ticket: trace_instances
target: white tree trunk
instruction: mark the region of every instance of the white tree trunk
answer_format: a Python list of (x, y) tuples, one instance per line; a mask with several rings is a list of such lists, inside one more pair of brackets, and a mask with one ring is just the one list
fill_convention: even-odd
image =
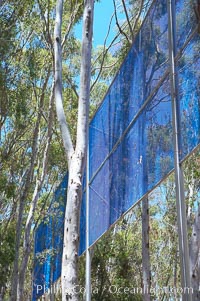
[(200, 300), (200, 206), (199, 204), (198, 209), (198, 210), (196, 214), (192, 230), (192, 234), (189, 246), (190, 260), (190, 270), (191, 284), (193, 289), (192, 300), (196, 301)]
[(76, 140), (76, 146), (74, 150), (63, 107), (62, 90), (62, 56), (61, 35), (63, 4), (63, 0), (57, 0), (56, 11), (56, 18), (54, 34), (55, 74), (55, 98), (57, 115), (61, 130), (63, 142), (68, 162), (68, 173), (69, 171), (67, 198), (67, 202), (65, 214), (64, 237), (63, 249), (62, 270), (61, 278), (62, 286), (62, 301), (70, 300), (75, 301), (79, 301), (79, 296), (76, 291), (78, 282), (78, 274), (77, 265), (78, 257), (79, 235), (80, 212), (82, 196), (82, 180), (84, 171), (87, 148), (88, 132), (89, 105), (90, 85), (92, 36), (93, 17), (94, 5), (94, 0), (85, 0), (84, 6), (83, 29), (82, 52), (80, 86), (80, 92), (78, 110), (77, 135)]
[(54, 51), (55, 71), (54, 69), (55, 75), (55, 100), (57, 116), (60, 125), (63, 143), (68, 161), (68, 166), (71, 159), (72, 154), (74, 149), (73, 148), (71, 137), (69, 131), (68, 124), (67, 124), (63, 106), (62, 91), (62, 51), (61, 38), (62, 40), (61, 33), (62, 22), (63, 6), (63, 0), (57, 0), (56, 7), (56, 16), (54, 34)]
[(82, 178), (82, 168), (81, 163), (82, 159), (81, 154), (74, 153), (71, 164), (69, 172), (68, 190), (67, 197), (67, 203), (65, 215), (64, 238), (63, 253), (61, 282), (62, 280), (62, 301), (71, 300), (76, 301), (80, 299), (77, 293), (76, 295), (75, 288), (78, 284), (78, 272), (77, 268), (78, 258), (79, 234), (79, 230), (80, 210), (82, 195), (82, 184), (81, 186)]

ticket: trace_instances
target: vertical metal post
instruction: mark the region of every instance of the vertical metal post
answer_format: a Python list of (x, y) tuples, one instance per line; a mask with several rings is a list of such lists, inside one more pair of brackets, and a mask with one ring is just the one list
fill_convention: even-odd
[(170, 69), (171, 94), (172, 104), (173, 131), (174, 154), (175, 172), (176, 194), (176, 200), (177, 214), (178, 226), (179, 248), (181, 271), (181, 283), (183, 291), (182, 298), (183, 301), (192, 301), (192, 295), (190, 277), (189, 262), (189, 258), (188, 237), (187, 230), (186, 209), (184, 193), (184, 180), (179, 157), (180, 149), (180, 135), (179, 115), (178, 82), (178, 76), (176, 70), (175, 58), (176, 54), (176, 28), (175, 5), (175, 0), (168, 0), (168, 25), (169, 47)]
[(90, 226), (89, 222), (90, 218), (89, 201), (89, 128), (88, 131), (88, 142), (87, 153), (86, 172), (86, 277), (86, 301), (91, 301), (91, 255), (89, 247), (90, 247), (89, 240), (89, 230)]

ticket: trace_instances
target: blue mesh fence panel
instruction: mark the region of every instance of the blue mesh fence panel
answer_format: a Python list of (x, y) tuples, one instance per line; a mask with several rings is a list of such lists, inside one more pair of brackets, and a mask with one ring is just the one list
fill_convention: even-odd
[[(198, 11), (199, 8), (197, 6), (197, 1), (185, 0), (178, 0), (180, 1), (176, 1), (176, 17), (177, 37), (177, 44), (178, 50), (181, 49), (186, 42), (197, 25), (198, 24), (198, 20), (196, 15)], [(197, 10), (196, 14), (195, 10)]]
[(52, 203), (52, 207), (51, 212), (52, 210), (53, 228), (53, 250), (52, 259), (53, 277), (53, 281), (57, 280), (60, 277), (61, 273), (62, 251), (63, 245), (63, 241), (64, 219), (64, 215), (66, 200), (67, 190), (66, 192), (67, 187), (67, 183), (68, 179), (67, 175), (66, 175), (59, 186), (55, 193), (54, 200)]
[(179, 87), (180, 109), (181, 138), (182, 149), (181, 158), (182, 159), (192, 151), (200, 142), (200, 55), (199, 57), (200, 49), (200, 45), (199, 36), (196, 35), (190, 42), (184, 52), (178, 63)]
[[(110, 224), (109, 221), (110, 208), (109, 185), (109, 161), (106, 161), (105, 163), (99, 172), (95, 177), (90, 186), (90, 191), (89, 193), (91, 202), (90, 203), (90, 245), (95, 239), (96, 235), (100, 236), (108, 229)], [(97, 226), (98, 224), (98, 228), (97, 230)]]
[(82, 202), (81, 206), (80, 221), (80, 235), (79, 252), (79, 256), (85, 251), (86, 247), (86, 173), (85, 171), (82, 182), (83, 189)]
[(64, 212), (66, 200), (67, 174), (63, 179), (59, 186), (56, 190), (52, 201), (49, 210), (49, 215), (45, 219), (38, 227), (35, 234), (35, 262), (34, 266), (33, 289), (33, 294), (32, 301), (36, 300), (42, 295), (50, 288), (51, 284), (59, 278), (61, 274), (62, 251), (63, 243)]
[(44, 294), (45, 290), (49, 288), (50, 282), (50, 260), (49, 251), (50, 251), (52, 247), (51, 234), (51, 220), (45, 220), (45, 221), (41, 223), (37, 229), (35, 236), (35, 263), (34, 267), (33, 288), (33, 300), (34, 300)]
[[(91, 188), (94, 192), (90, 194), (91, 210), (90, 222), (91, 244), (97, 239), (126, 211), (138, 200), (148, 192), (173, 169), (173, 149), (171, 103), (169, 78), (168, 51), (168, 26), (167, 6), (165, 2), (156, 1), (152, 7), (129, 53), (119, 71), (105, 98), (105, 100), (90, 124), (90, 164)], [(180, 66), (180, 108), (182, 147), (182, 159), (199, 143), (199, 67), (199, 36), (195, 35), (194, 43), (192, 40), (181, 57), (179, 65), (183, 62), (185, 56), (187, 55), (188, 62), (184, 62), (184, 67)], [(187, 1), (182, 0), (176, 2), (177, 18), (177, 44), (178, 48), (185, 46), (186, 40), (189, 44), (189, 38), (196, 25), (195, 19), (190, 17), (195, 15), (191, 5), (186, 6)], [(98, 146), (93, 138), (97, 136), (99, 131), (104, 138)], [(183, 27), (181, 27), (181, 20), (183, 20)], [(187, 85), (183, 80), (185, 76)], [(145, 101), (149, 102), (143, 107)], [(142, 107), (142, 112), (137, 112)], [(109, 134), (107, 128), (109, 122)], [(103, 204), (97, 204), (100, 200)], [(187, 30), (187, 34), (182, 33)]]
[[(149, 95), (157, 85), (165, 72), (168, 65), (167, 22), (167, 11), (166, 4), (161, 4), (157, 0), (158, 4), (154, 6), (149, 13), (133, 45), (121, 67), (102, 104), (90, 124), (90, 148), (92, 149), (90, 152), (90, 176), (92, 177), (97, 169), (104, 160), (113, 147), (132, 120), (135, 115), (146, 99), (146, 95)], [(98, 151), (98, 156), (95, 155)]]
[[(169, 73), (168, 26), (167, 1), (156, 0), (152, 6), (130, 50), (96, 114), (90, 123), (89, 132), (89, 162), (90, 184), (89, 188), (90, 202), (90, 246), (117, 221), (123, 213), (130, 209), (133, 205), (165, 178), (173, 168), (173, 148), (172, 121)], [(180, 123), (181, 159), (185, 158), (199, 143), (200, 137), (200, 108), (199, 104), (200, 64), (199, 52), (200, 48), (199, 33), (194, 34), (194, 29), (197, 25), (194, 9), (189, 0), (176, 0), (177, 43), (178, 55), (177, 64), (180, 107)], [(62, 196), (66, 194), (67, 180), (66, 177), (56, 191), (50, 210), (51, 214), (48, 221), (37, 228), (35, 239), (36, 243), (35, 250), (36, 255), (46, 249), (46, 259), (39, 264), (40, 259), (36, 258), (34, 273), (34, 283), (40, 285), (57, 280), (61, 273), (61, 266), (63, 235), (63, 216), (65, 204), (62, 200)], [(84, 189), (81, 212), (80, 229), (80, 239), (79, 256), (85, 251), (85, 232), (86, 210), (85, 179), (84, 175), (83, 185)], [(34, 297), (39, 296), (34, 288)]]
[(81, 210), (80, 223), (80, 238), (79, 251), (79, 255), (80, 255), (85, 251), (86, 247), (86, 193), (84, 192), (83, 194)]
[[(90, 128), (94, 129), (89, 131), (90, 146), (93, 150), (93, 152), (90, 152), (90, 158), (89, 158), (93, 163), (94, 164), (90, 164), (90, 175), (92, 176), (104, 160), (108, 154), (109, 152), (109, 99), (110, 98), (106, 97), (100, 108), (90, 124)], [(96, 155), (98, 152), (98, 156)]]
[(41, 296), (44, 292), (43, 287), (44, 289), (45, 281), (45, 266), (44, 261), (45, 259), (40, 256), (40, 259), (38, 255), (46, 249), (45, 243), (45, 239), (47, 226), (48, 225), (43, 222), (42, 222), (37, 229), (36, 233), (35, 234), (35, 248), (34, 252), (36, 255), (34, 265), (33, 287), (33, 296), (32, 300), (36, 300), (36, 296), (37, 297)]
[(116, 149), (110, 156), (94, 178), (91, 183), (90, 201), (91, 205), (90, 210), (90, 231), (91, 235), (90, 240), (91, 245), (97, 239), (125, 212), (138, 200), (146, 193), (152, 189), (156, 184), (172, 170), (173, 166), (172, 122), (171, 121), (171, 104), (168, 92), (170, 88), (168, 79), (167, 78), (158, 92), (137, 119)]
[[(104, 232), (126, 211), (164, 176), (173, 168), (173, 153), (171, 121), (171, 105), (169, 95), (170, 87), (167, 79), (168, 57), (168, 33), (167, 29), (168, 20), (166, 3), (156, 2), (150, 11), (131, 49), (107, 93), (105, 100), (90, 124), (90, 175), (92, 180), (90, 197), (91, 207), (90, 211), (91, 237), (90, 242), (93, 243)], [(167, 152), (162, 145), (166, 144), (161, 132), (162, 130), (169, 134), (170, 143)], [(151, 93), (150, 104), (137, 116), (139, 110)], [(95, 137), (101, 135), (102, 139), (97, 147)], [(160, 142), (160, 148), (155, 145)], [(102, 204), (97, 204), (101, 200)]]

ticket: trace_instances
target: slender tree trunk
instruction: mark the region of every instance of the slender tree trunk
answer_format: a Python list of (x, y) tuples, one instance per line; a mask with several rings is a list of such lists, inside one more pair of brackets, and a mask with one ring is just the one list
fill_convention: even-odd
[(199, 204), (198, 209), (195, 218), (192, 231), (192, 234), (189, 246), (190, 262), (190, 270), (191, 284), (193, 289), (192, 300), (196, 301), (200, 300), (200, 206)]
[(61, 130), (63, 142), (68, 162), (68, 173), (69, 171), (67, 198), (67, 202), (65, 214), (64, 237), (63, 249), (62, 268), (61, 280), (62, 284), (62, 301), (70, 300), (75, 301), (79, 301), (79, 295), (77, 294), (78, 276), (78, 268), (77, 264), (78, 258), (79, 236), (80, 211), (82, 196), (82, 180), (84, 171), (87, 148), (88, 132), (89, 105), (90, 85), (91, 61), (92, 33), (93, 20), (94, 0), (85, 0), (84, 5), (83, 28), (82, 51), (80, 86), (80, 92), (78, 108), (78, 115), (77, 130), (76, 145), (74, 149), (66, 120), (63, 106), (62, 91), (62, 58), (61, 35), (63, 4), (63, 0), (57, 0), (56, 11), (56, 18), (54, 34), (55, 74), (55, 98), (57, 115)]
[(143, 300), (146, 301), (150, 301), (150, 286), (151, 280), (150, 265), (150, 261), (149, 242), (149, 206), (148, 197), (146, 197), (146, 198), (142, 200), (142, 264), (143, 284)]
[(19, 277), (17, 293), (17, 301), (25, 301), (23, 295), (24, 297), (24, 289), (25, 277), (29, 258), (31, 251), (31, 229), (33, 222), (36, 207), (39, 196), (39, 194), (45, 179), (47, 168), (48, 157), (49, 151), (52, 135), (53, 111), (54, 89), (54, 84), (53, 82), (52, 89), (52, 90), (49, 103), (49, 107), (48, 126), (47, 141), (43, 156), (42, 171), (40, 178), (41, 179), (37, 179), (36, 184), (34, 191), (30, 208), (26, 223), (24, 237), (23, 256), (19, 271)]
[(17, 219), (15, 245), (15, 254), (13, 270), (12, 274), (11, 289), (11, 294), (10, 301), (16, 301), (17, 299), (17, 292), (19, 277), (19, 272), (18, 274), (19, 268), (19, 262), (20, 246), (22, 231), (22, 224), (26, 197), (27, 197), (33, 175), (34, 165), (37, 153), (37, 147), (38, 127), (38, 122), (37, 124), (34, 133), (33, 138), (34, 136), (34, 141), (32, 149), (33, 149), (33, 153), (30, 166), (28, 171), (27, 172), (27, 176), (25, 186), (22, 194), (19, 201), (18, 215)]
[(16, 301), (17, 299), (17, 294), (18, 276), (18, 268), (19, 268), (18, 264), (19, 258), (19, 253), (21, 236), (22, 226), (22, 218), (24, 210), (24, 200), (20, 200), (20, 202), (18, 212), (18, 216), (16, 229), (16, 233), (15, 250), (15, 254), (13, 270), (12, 275), (11, 288), (11, 292), (10, 301)]
[[(50, 279), (50, 295), (49, 297), (50, 301), (55, 301), (55, 296), (54, 283), (53, 278), (54, 274), (55, 264), (54, 265), (55, 261), (55, 257), (54, 254), (51, 258), (51, 262)], [(52, 246), (54, 246), (55, 242), (55, 234), (56, 234), (54, 230), (55, 228), (54, 222), (53, 220), (52, 229)]]
[[(33, 143), (32, 144), (32, 153), (31, 162), (29, 168), (26, 173), (25, 182), (24, 188), (20, 197), (19, 204), (18, 215), (16, 229), (15, 253), (15, 256), (12, 276), (11, 287), (11, 296), (10, 301), (14, 301), (18, 300), (22, 301), (24, 299), (19, 299), (19, 278), (21, 284), (25, 275), (21, 276), (19, 276), (19, 264), (20, 260), (19, 256), (20, 252), (20, 247), (22, 232), (22, 226), (25, 203), (30, 188), (32, 183), (34, 172), (34, 168), (35, 164), (38, 154), (38, 140), (40, 124), (42, 116), (42, 112), (44, 101), (44, 95), (47, 85), (50, 73), (50, 68), (46, 79), (46, 80), (44, 84), (43, 89), (40, 100), (39, 109), (35, 126), (32, 139)], [(27, 249), (30, 254), (29, 245), (27, 245)], [(24, 265), (23, 261), (21, 265)]]
[(174, 272), (173, 270), (174, 278), (173, 276), (174, 280), (174, 288), (175, 288), (174, 292), (175, 300), (177, 300), (177, 275), (178, 259), (178, 250), (175, 251), (174, 264)]
[(0, 288), (0, 301), (3, 301), (4, 300), (5, 288), (6, 287), (2, 286)]

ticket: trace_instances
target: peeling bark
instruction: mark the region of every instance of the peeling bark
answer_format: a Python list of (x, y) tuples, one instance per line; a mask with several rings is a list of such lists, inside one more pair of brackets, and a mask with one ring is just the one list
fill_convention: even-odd
[(77, 153), (75, 152), (72, 158), (71, 164), (69, 172), (68, 188), (67, 197), (67, 203), (65, 215), (64, 238), (63, 252), (62, 265), (62, 273), (61, 277), (62, 283), (62, 301), (71, 300), (75, 301), (79, 300), (79, 296), (74, 289), (78, 283), (78, 258), (79, 236), (80, 207), (81, 206), (82, 192), (82, 188), (81, 181), (82, 183), (81, 159)]

